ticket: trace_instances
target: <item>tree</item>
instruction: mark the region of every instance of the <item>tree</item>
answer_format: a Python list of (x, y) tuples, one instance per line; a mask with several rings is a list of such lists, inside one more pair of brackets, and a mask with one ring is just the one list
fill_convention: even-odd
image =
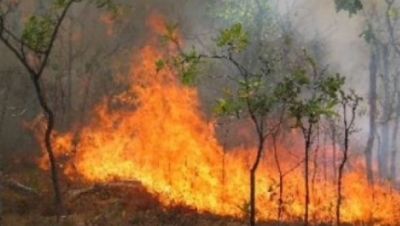
[(370, 91), (368, 99), (370, 111), (369, 109), (369, 134), (365, 151), (366, 169), (367, 178), (370, 183), (373, 183), (373, 174), (372, 165), (373, 161), (372, 152), (376, 130), (376, 126), (375, 119), (377, 109), (376, 106), (376, 101), (377, 97), (376, 92), (376, 77), (377, 72), (376, 57), (375, 53), (372, 52), (370, 57), (369, 74), (369, 91)]
[[(397, 104), (395, 100), (398, 89), (397, 82), (400, 75), (397, 70), (396, 66), (400, 56), (398, 48), (394, 43), (396, 32), (393, 22), (396, 18), (396, 10), (392, 8), (394, 1), (385, 1), (381, 6), (370, 2), (368, 10), (364, 9), (364, 14), (367, 20), (367, 28), (362, 34), (366, 42), (370, 45), (371, 55), (369, 71), (370, 75), (370, 94), (369, 98), (370, 112), (370, 135), (367, 144), (366, 154), (370, 155), (374, 144), (373, 140), (378, 128), (380, 128), (380, 135), (381, 141), (378, 145), (378, 172), (381, 179), (393, 178), (389, 171), (390, 166), (395, 166), (396, 158), (394, 157), (389, 163), (389, 154), (390, 148), (397, 146), (396, 142), (393, 138), (396, 131), (396, 121), (392, 122), (396, 114)], [(368, 178), (372, 183), (372, 169), (368, 169)], [(367, 157), (367, 169), (373, 164), (368, 161), (372, 161), (372, 157)], [(395, 147), (390, 154), (396, 156)], [(393, 123), (393, 130), (390, 132), (390, 127)], [(382, 111), (378, 111), (378, 106), (381, 106)], [(382, 30), (381, 27), (387, 28)], [(379, 118), (378, 122), (375, 118)]]
[[(4, 96), (2, 102), (2, 106), (0, 114), (0, 144), (2, 143), (3, 133), (4, 120), (6, 112), (6, 108), (9, 95), (9, 86), (8, 84), (5, 88), (5, 90), (2, 90)], [(3, 201), (0, 200), (0, 225), (3, 225), (3, 205)], [(2, 173), (4, 168), (3, 162), (3, 153), (0, 153), (0, 164), (1, 162), (0, 169), (0, 173)], [(0, 195), (2, 192), (2, 184), (0, 184)]]
[[(275, 158), (280, 174), (280, 194), (278, 218), (280, 218), (282, 206), (283, 177), (294, 169), (283, 172), (276, 154), (276, 137), (283, 124), (283, 120), (292, 119), (297, 123), (293, 126), (301, 130), (305, 143), (305, 160), (305, 210), (304, 221), (307, 226), (309, 222), (309, 205), (310, 201), (309, 180), (309, 156), (313, 143), (313, 137), (319, 121), (324, 117), (330, 117), (335, 114), (334, 109), (339, 102), (338, 93), (345, 81), (344, 77), (338, 75), (332, 76), (325, 74), (326, 70), (319, 71), (316, 62), (305, 52), (302, 65), (296, 66), (289, 75), (277, 81), (274, 61), (269, 61), (260, 56), (251, 56), (258, 59), (261, 66), (258, 71), (245, 66), (238, 59), (245, 49), (248, 41), (248, 35), (244, 32), (241, 24), (237, 24), (223, 30), (216, 40), (217, 47), (215, 52), (211, 55), (203, 54), (197, 54), (195, 50), (186, 53), (179, 47), (179, 43), (175, 40), (172, 30), (167, 28), (167, 38), (175, 43), (180, 51), (180, 55), (173, 60), (174, 65), (178, 67), (182, 75), (183, 82), (187, 84), (187, 69), (197, 65), (200, 59), (213, 59), (226, 61), (234, 69), (230, 78), (237, 84), (233, 87), (225, 88), (225, 97), (218, 99), (215, 110), (218, 115), (232, 115), (238, 118), (247, 118), (251, 120), (257, 139), (255, 157), (250, 169), (249, 218), (250, 225), (256, 225), (256, 173), (262, 157), (266, 140), (271, 136), (275, 147)], [(161, 60), (155, 63), (161, 70), (165, 62)], [(185, 68), (178, 66), (184, 64)]]
[[(51, 135), (54, 125), (54, 115), (46, 100), (40, 80), (44, 70), (47, 65), (49, 57), (51, 53), (60, 27), (65, 17), (73, 2), (73, 0), (57, 5), (57, 9), (61, 11), (60, 15), (49, 14), (44, 17), (36, 16), (31, 16), (29, 20), (26, 24), (21, 38), (18, 38), (15, 33), (7, 28), (6, 21), (7, 14), (3, 13), (0, 17), (0, 40), (12, 51), (28, 72), (35, 89), (36, 94), (40, 104), (47, 118), (47, 125), (44, 140), (51, 167), (52, 182), (54, 191), (57, 216), (59, 217), (62, 207), (62, 201), (59, 184), (57, 168), (56, 162), (51, 144)], [(52, 23), (56, 24), (52, 27)]]
[(366, 27), (361, 35), (370, 47), (369, 78), (369, 95), (368, 99), (369, 109), (369, 134), (365, 150), (365, 156), (367, 177), (371, 184), (373, 181), (373, 172), (372, 168), (374, 144), (375, 136), (379, 136), (380, 139), (377, 145), (378, 174), (381, 179), (395, 179), (397, 150), (396, 147), (396, 139), (398, 128), (398, 116), (397, 109), (399, 109), (398, 104), (397, 95), (399, 91), (398, 81), (400, 75), (397, 68), (400, 52), (398, 47), (395, 43), (398, 34), (395, 24), (398, 18), (398, 10), (395, 6), (395, 0), (387, 0), (379, 2), (371, 1), (348, 1), (347, 4), (343, 1), (335, 1), (337, 8), (349, 11), (349, 15), (356, 14), (360, 10), (366, 21)]
[[(252, 66), (247, 66), (238, 60), (245, 50), (248, 43), (248, 35), (243, 29), (241, 24), (237, 23), (230, 27), (221, 31), (216, 41), (217, 48), (216, 52), (210, 55), (203, 54), (199, 54), (194, 50), (187, 53), (180, 48), (178, 43), (173, 34), (173, 28), (167, 28), (166, 38), (172, 41), (177, 45), (180, 52), (178, 57), (173, 58), (173, 65), (179, 69), (181, 79), (185, 84), (190, 84), (196, 74), (191, 73), (193, 68), (199, 63), (199, 59), (208, 59), (221, 60), (227, 62), (233, 69), (231, 79), (235, 82), (235, 87), (226, 87), (223, 98), (218, 99), (214, 110), (219, 115), (233, 115), (239, 118), (249, 119), (252, 123), (254, 131), (257, 136), (257, 145), (254, 159), (251, 165), (249, 175), (249, 223), (253, 226), (256, 224), (256, 173), (261, 161), (266, 140), (272, 132), (280, 128), (281, 122), (276, 123), (272, 123), (271, 119), (283, 114), (279, 111), (282, 107), (281, 98), (285, 98), (286, 92), (280, 92), (282, 87), (278, 87), (276, 83), (270, 83), (274, 76), (272, 62), (260, 57), (258, 62), (260, 66), (258, 70), (254, 70)], [(156, 62), (157, 68), (161, 69), (165, 63), (163, 60)]]
[[(399, 85), (400, 77), (396, 70), (395, 76), (393, 80), (393, 97), (390, 97), (393, 103), (388, 103), (386, 104), (389, 109), (388, 114), (391, 114), (390, 110), (394, 109), (394, 119), (395, 119), (392, 132), (391, 149), (391, 154), (389, 168), (389, 178), (395, 181), (397, 176), (396, 172), (397, 168), (396, 169), (397, 151), (397, 146), (396, 141), (398, 133), (399, 122), (400, 112), (400, 89)], [(389, 36), (389, 40), (386, 48), (392, 47), (394, 52), (397, 57), (397, 61), (400, 57), (400, 51), (399, 47), (395, 43), (396, 38), (395, 35), (396, 30), (393, 24), (398, 18), (398, 12), (396, 8), (393, 8), (394, 0), (385, 0), (386, 5), (385, 22)], [(388, 60), (389, 54), (387, 49), (385, 59), (385, 65), (389, 64)], [(385, 84), (387, 87), (390, 82), (386, 75), (386, 82)], [(390, 105), (392, 104), (396, 106), (396, 107), (391, 108)], [(388, 97), (391, 94), (385, 92)], [(388, 101), (389, 97), (386, 98)], [(397, 99), (397, 102), (394, 101)], [(390, 128), (386, 128), (387, 130)], [(389, 150), (389, 143), (388, 148)]]
[(249, 200), (250, 210), (250, 214), (249, 219), (250, 225), (255, 225), (256, 221), (256, 172), (260, 163), (263, 152), (266, 139), (274, 129), (276, 125), (272, 125), (269, 121), (270, 117), (275, 116), (278, 102), (278, 98), (275, 95), (273, 85), (266, 85), (268, 80), (271, 78), (272, 72), (268, 62), (264, 62), (264, 65), (259, 72), (254, 72), (239, 63), (236, 59), (235, 53), (239, 53), (246, 47), (247, 41), (247, 35), (243, 32), (241, 24), (235, 24), (232, 27), (222, 31), (217, 41), (217, 46), (222, 48), (222, 54), (210, 56), (210, 58), (222, 59), (233, 65), (238, 75), (235, 79), (238, 86), (237, 90), (231, 92), (227, 92), (227, 98), (219, 99), (216, 108), (217, 113), (222, 114), (234, 114), (239, 117), (249, 117), (252, 122), (255, 131), (257, 135), (257, 146), (255, 158), (250, 169), (250, 196)]
[[(344, 91), (340, 90), (339, 104), (342, 109), (342, 118), (344, 134), (343, 141), (344, 144), (343, 157), (340, 163), (338, 171), (337, 193), (336, 216), (336, 221), (337, 225), (341, 225), (341, 212), (340, 214), (342, 199), (342, 179), (343, 177), (345, 164), (346, 164), (348, 159), (349, 143), (349, 138), (352, 133), (354, 133), (355, 120), (357, 112), (356, 111), (362, 98), (356, 95), (354, 91), (351, 91), (350, 94), (346, 94)], [(350, 110), (350, 117), (349, 114), (348, 110)]]
[(295, 120), (295, 126), (301, 130), (304, 141), (304, 149), (305, 163), (304, 167), (305, 185), (305, 204), (304, 221), (305, 225), (309, 225), (309, 211), (310, 197), (309, 174), (309, 156), (314, 140), (314, 134), (317, 129), (318, 123), (322, 117), (332, 117), (335, 113), (334, 109), (338, 102), (338, 93), (345, 81), (344, 77), (338, 75), (334, 76), (324, 75), (324, 71), (318, 72), (317, 66), (314, 61), (310, 57), (306, 55), (306, 65), (310, 66), (310, 69), (304, 68), (300, 68), (295, 71), (290, 79), (286, 79), (282, 86), (285, 87), (282, 92), (290, 93), (289, 90), (296, 90), (288, 96), (288, 115)]
[[(204, 59), (219, 60), (225, 61), (231, 68), (227, 72), (229, 81), (233, 81), (233, 85), (224, 86), (223, 91), (224, 98), (218, 98), (215, 110), (219, 115), (229, 115), (250, 120), (257, 138), (255, 156), (250, 169), (249, 220), (251, 225), (255, 225), (257, 208), (256, 201), (255, 181), (257, 169), (261, 161), (267, 138), (271, 138), (275, 142), (284, 121), (290, 119), (296, 121), (295, 127), (299, 128), (302, 132), (305, 143), (304, 150), (304, 159), (300, 163), (305, 162), (304, 171), (306, 196), (304, 222), (308, 224), (309, 220), (310, 187), (309, 182), (309, 156), (314, 144), (315, 133), (318, 129), (319, 123), (323, 117), (329, 118), (335, 114), (334, 108), (339, 102), (339, 91), (344, 83), (344, 78), (338, 75), (332, 76), (326, 74), (326, 69), (320, 70), (316, 61), (307, 53), (301, 55), (281, 49), (291, 48), (290, 42), (279, 43), (278, 51), (265, 51), (270, 36), (264, 34), (265, 39), (252, 38), (251, 32), (244, 32), (244, 27), (241, 23), (237, 23), (222, 31), (216, 40), (217, 45), (211, 53), (205, 54), (198, 54), (195, 49), (185, 53), (174, 38), (173, 32), (174, 26), (167, 27), (166, 39), (173, 41), (178, 47), (180, 54), (173, 59), (173, 63), (178, 69), (182, 81), (187, 84), (191, 84), (197, 74), (190, 69)], [(285, 171), (280, 167), (277, 150), (275, 146), (275, 158), (280, 176), (280, 195), (278, 211), (278, 220), (281, 216), (283, 207), (283, 179), (292, 169)], [(161, 70), (165, 63), (164, 59), (156, 62), (157, 68)], [(253, 2), (242, 3), (251, 10)], [(257, 16), (244, 16), (245, 21)], [(230, 18), (229, 10), (223, 16)], [(279, 116), (285, 117), (277, 123)], [(221, 3), (231, 3), (231, 1), (224, 1)], [(296, 63), (290, 62), (294, 57)], [(289, 76), (285, 75), (287, 71)]]
[[(53, 51), (54, 46), (62, 24), (67, 14), (76, 0), (53, 0), (46, 12), (41, 15), (31, 15), (23, 27), (21, 35), (15, 27), (9, 25), (10, 13), (15, 10), (19, 5), (12, 2), (8, 3), (2, 3), (2, 11), (0, 14), (0, 40), (16, 57), (26, 70), (34, 87), (39, 103), (46, 117), (46, 128), (44, 136), (44, 143), (50, 164), (51, 178), (54, 194), (55, 208), (58, 220), (63, 210), (62, 203), (62, 199), (59, 182), (58, 167), (51, 141), (52, 132), (55, 124), (55, 116), (48, 102), (45, 94), (45, 90), (41, 81), (44, 73), (48, 65), (50, 56)], [(113, 3), (108, 0), (97, 0), (92, 2), (99, 7), (106, 7), (110, 9), (115, 9)]]

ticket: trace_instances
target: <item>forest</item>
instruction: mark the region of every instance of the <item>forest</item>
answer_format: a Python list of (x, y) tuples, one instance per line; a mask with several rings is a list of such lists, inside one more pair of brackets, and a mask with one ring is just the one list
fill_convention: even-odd
[(398, 164), (400, 110), (400, 0), (91, 0), (0, 0), (0, 122), (0, 226), (128, 226), (132, 225), (155, 226), (217, 225), (221, 226), (316, 225), (400, 225), (400, 178)]

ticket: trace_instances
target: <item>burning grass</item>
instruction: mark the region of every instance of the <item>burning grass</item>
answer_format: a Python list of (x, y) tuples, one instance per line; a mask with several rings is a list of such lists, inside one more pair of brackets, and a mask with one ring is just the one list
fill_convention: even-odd
[[(182, 205), (165, 206), (160, 203), (158, 198), (153, 194), (149, 193), (144, 187), (136, 183), (116, 181), (105, 184), (92, 185), (92, 184), (75, 184), (71, 187), (64, 187), (65, 204), (67, 209), (67, 215), (63, 217), (61, 225), (66, 226), (86, 226), (90, 225), (103, 226), (126, 226), (130, 225), (153, 226), (160, 225), (167, 226), (192, 225), (196, 226), (209, 225), (214, 225), (237, 226), (246, 225), (245, 220), (231, 217), (225, 217), (209, 213), (200, 213), (195, 209)], [(55, 220), (54, 216), (51, 192), (43, 191), (40, 197), (27, 196), (13, 190), (7, 189), (2, 192), (2, 200), (4, 204), (3, 224), (9, 226), (41, 226), (54, 225)], [(35, 172), (41, 177), (36, 179), (42, 181), (46, 181), (46, 172)], [(259, 225), (274, 225), (273, 222), (265, 222)], [(40, 185), (46, 188), (49, 184)], [(11, 177), (17, 178), (18, 174)], [(97, 190), (92, 188), (97, 186)]]
[[(159, 198), (155, 195), (148, 192), (143, 186), (129, 182), (116, 182), (118, 181), (107, 184), (97, 185), (99, 189), (93, 189), (93, 184), (73, 184), (73, 186), (63, 188), (65, 199), (64, 199), (68, 214), (62, 218), (61, 226), (129, 226), (133, 225), (144, 226), (184, 226), (188, 225), (199, 226), (207, 225), (226, 226), (242, 226), (247, 225), (247, 219), (227, 216), (222, 216), (207, 212), (199, 212), (195, 209), (181, 204), (177, 204), (166, 206), (159, 202)], [(47, 226), (54, 225), (55, 220), (52, 201), (52, 193), (44, 190), (40, 197), (27, 196), (9, 189), (5, 189), (2, 194), (2, 200), (4, 204), (3, 224), (9, 226)], [(258, 225), (262, 226), (277, 225), (277, 221), (261, 221)], [(299, 222), (293, 221), (291, 222), (280, 222), (282, 226), (303, 225)], [(46, 181), (46, 172), (36, 172), (36, 175), (40, 175), (40, 178), (36, 177), (37, 180)], [(74, 193), (80, 193), (80, 196), (70, 196)], [(40, 185), (46, 188), (49, 184)], [(18, 175), (11, 175), (13, 177), (17, 179)]]

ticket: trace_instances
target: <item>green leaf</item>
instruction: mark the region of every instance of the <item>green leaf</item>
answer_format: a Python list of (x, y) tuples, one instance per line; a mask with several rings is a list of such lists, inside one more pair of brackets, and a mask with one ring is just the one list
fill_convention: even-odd
[(179, 69), (181, 82), (186, 85), (194, 85), (196, 82), (199, 74), (197, 68), (200, 62), (200, 58), (198, 54), (194, 48), (193, 47), (190, 51), (181, 53), (177, 58), (178, 59), (175, 63), (175, 67)]
[(32, 48), (39, 51), (42, 51), (46, 49), (50, 43), (51, 36), (54, 28), (52, 23), (52, 19), (49, 15), (41, 16), (34, 16), (34, 15), (29, 17), (29, 18), (25, 24), (22, 37), (23, 41)]
[(157, 72), (158, 71), (162, 70), (165, 66), (165, 61), (161, 59), (160, 59), (155, 62), (156, 68)]
[(370, 42), (376, 39), (376, 38), (372, 28), (371, 25), (368, 25), (367, 29), (362, 32), (359, 36), (359, 37), (363, 37), (364, 39), (367, 43), (372, 43)]
[(57, 8), (62, 8), (66, 6), (67, 2), (67, 0), (54, 0), (53, 3), (53, 5)]
[(195, 66), (194, 65), (190, 65), (190, 66), (186, 68), (186, 69), (181, 72), (180, 77), (181, 82), (186, 85), (194, 85), (196, 83), (197, 79), (197, 71)]
[(230, 114), (236, 112), (237, 112), (241, 109), (241, 105), (240, 102), (233, 101), (232, 99), (227, 99), (221, 98), (216, 100), (216, 104), (214, 108), (214, 112), (219, 115), (223, 115)]
[(387, 11), (389, 12), (387, 12), (389, 17), (393, 20), (397, 20), (399, 16), (399, 12), (398, 8), (392, 8)]
[(362, 0), (335, 0), (336, 11), (338, 12), (342, 10), (350, 12), (349, 13), (350, 18), (352, 15), (357, 13), (358, 11), (363, 9), (363, 5), (361, 1)]
[(248, 43), (248, 38), (247, 34), (243, 31), (241, 23), (237, 23), (235, 24), (229, 28), (222, 30), (217, 40), (217, 46), (220, 47), (229, 47), (237, 51), (241, 51), (245, 49)]
[(300, 85), (305, 85), (310, 83), (310, 79), (306, 71), (303, 69), (297, 68), (299, 69), (295, 69), (293, 73), (293, 77), (294, 81)]

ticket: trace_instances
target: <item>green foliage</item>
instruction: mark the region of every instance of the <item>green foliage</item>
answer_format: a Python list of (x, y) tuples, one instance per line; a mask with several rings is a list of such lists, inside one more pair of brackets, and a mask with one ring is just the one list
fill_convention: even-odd
[(159, 59), (155, 62), (156, 68), (157, 72), (158, 71), (162, 70), (165, 66), (165, 64), (166, 64), (164, 60), (160, 59)]
[(166, 28), (166, 32), (162, 37), (167, 41), (172, 41), (177, 42), (176, 34), (177, 24), (166, 24), (165, 27)]
[(176, 35), (176, 31), (177, 25), (165, 24), (165, 33), (161, 35), (162, 41), (165, 44), (171, 44), (169, 43), (175, 44), (177, 51), (178, 49), (178, 54), (170, 56), (165, 59), (160, 59), (155, 62), (157, 71), (161, 70), (167, 66), (167, 65), (173, 67), (178, 73), (181, 82), (186, 85), (193, 85), (197, 82), (199, 74), (197, 68), (201, 61), (200, 56), (197, 52), (193, 47), (189, 50), (185, 51), (181, 49), (179, 41)]
[(336, 99), (337, 99), (338, 92), (345, 82), (345, 77), (343, 77), (338, 74), (335, 75), (337, 76), (329, 76), (325, 78), (318, 82), (318, 87), (317, 87), (319, 90), (320, 91), (329, 98)]
[(220, 47), (226, 46), (233, 49), (233, 50), (240, 51), (244, 50), (247, 46), (248, 40), (247, 34), (243, 31), (242, 24), (238, 23), (237, 23), (228, 28), (223, 30), (219, 36), (217, 40), (217, 46)]
[(359, 36), (364, 38), (364, 39), (367, 43), (371, 43), (372, 41), (376, 39), (376, 37), (372, 27), (369, 23), (367, 29), (362, 32)]
[(247, 45), (248, 41), (248, 37), (246, 33), (243, 31), (242, 26), (240, 23), (236, 23), (238, 24), (235, 24), (229, 28), (223, 30), (220, 34), (217, 40), (217, 45), (218, 47), (222, 47), (226, 46), (230, 49), (236, 51), (241, 51), (245, 49)]
[[(243, 32), (242, 24), (238, 23), (226, 29), (222, 30), (216, 41), (217, 49), (221, 51), (221, 55), (207, 56), (203, 56), (197, 53), (193, 48), (189, 51), (185, 52), (181, 51), (178, 56), (173, 57), (173, 66), (179, 69), (181, 81), (185, 84), (193, 84), (197, 77), (198, 73), (196, 69), (202, 57), (222, 59), (226, 60), (236, 68), (239, 76), (235, 78), (237, 88), (233, 91), (229, 89), (224, 91), (224, 97), (216, 100), (216, 104), (214, 108), (215, 114), (222, 115), (236, 114), (239, 118), (239, 113), (251, 115), (256, 124), (264, 122), (263, 118), (268, 117), (277, 112), (278, 109), (286, 108), (287, 117), (294, 118), (297, 122), (296, 126), (304, 126), (304, 118), (307, 123), (316, 123), (323, 116), (331, 117), (335, 115), (335, 108), (339, 102), (338, 94), (345, 81), (344, 77), (338, 75), (332, 76), (318, 75), (317, 66), (317, 62), (305, 52), (305, 61), (306, 65), (294, 69), (290, 75), (280, 79), (280, 82), (270, 82), (275, 75), (271, 72), (269, 63), (260, 58), (260, 63), (264, 64), (265, 70), (262, 69), (257, 72), (250, 71), (245, 68), (231, 55), (232, 51), (238, 52), (242, 51), (246, 48), (248, 41), (247, 33)], [(176, 26), (167, 27), (167, 32), (163, 37), (172, 41), (177, 44), (173, 34)], [(159, 70), (165, 66), (164, 61), (157, 61), (156, 65)]]
[(66, 6), (68, 2), (68, 0), (54, 0), (53, 3), (53, 5), (57, 8), (62, 8)]
[[(69, 5), (75, 2), (80, 2), (80, 0), (53, 0), (51, 6), (48, 10), (45, 15), (31, 15), (25, 23), (24, 28), (22, 34), (22, 41), (32, 49), (39, 52), (45, 51), (51, 43), (51, 37), (54, 31), (58, 18), (56, 12), (63, 9)], [(119, 14), (119, 9), (117, 5), (111, 0), (94, 0), (92, 1), (97, 7), (106, 9), (115, 15)]]
[(34, 16), (34, 15), (29, 17), (29, 18), (25, 24), (22, 37), (25, 44), (26, 44), (33, 49), (38, 51), (42, 51), (45, 50), (50, 43), (51, 36), (54, 28), (53, 25), (51, 16), (47, 15), (43, 16)]
[(200, 62), (200, 57), (194, 48), (192, 48), (192, 49), (186, 52), (181, 52), (177, 55), (173, 57), (172, 58), (172, 66), (176, 69), (178, 70), (178, 74), (181, 82), (186, 85), (192, 85), (196, 84), (198, 77), (199, 73), (197, 69), (201, 61)]
[[(305, 70), (298, 69), (293, 73), (291, 77), (288, 77), (280, 83), (279, 95), (285, 96), (284, 100), (289, 104), (289, 116), (296, 119), (296, 126), (302, 127), (304, 123), (301, 121), (305, 118), (308, 123), (315, 123), (319, 121), (322, 116), (332, 117), (336, 114), (335, 109), (339, 102), (339, 92), (345, 81), (345, 78), (338, 75), (332, 76), (321, 76), (311, 79), (303, 78), (309, 76)], [(306, 93), (304, 96), (300, 95), (302, 90), (302, 92)]]
[[(260, 34), (261, 33), (275, 33), (277, 24), (274, 17), (274, 12), (271, 6), (271, 1), (267, 0), (244, 1), (230, 0), (220, 0), (209, 3), (209, 11), (212, 17), (222, 21), (222, 23), (235, 24), (240, 23), (251, 31), (256, 31)], [(262, 27), (257, 27), (261, 25), (262, 23)]]
[(237, 114), (240, 110), (242, 107), (242, 103), (234, 100), (235, 99), (229, 98), (219, 98), (218, 100), (217, 98), (216, 104), (214, 108), (214, 112), (218, 115), (225, 115), (235, 113)]
[(361, 1), (362, 0), (335, 0), (336, 11), (338, 12), (342, 10), (347, 11), (349, 12), (349, 16), (353, 16), (352, 15), (357, 13), (358, 11), (363, 9), (363, 5)]
[(292, 78), (295, 83), (299, 85), (306, 85), (310, 83), (310, 78), (307, 73), (306, 70), (300, 68), (296, 68), (293, 72), (292, 74)]
[(197, 53), (193, 47), (192, 50), (182, 56), (182, 59), (183, 57), (185, 63), (180, 72), (181, 81), (185, 84), (192, 85), (190, 84), (195, 84), (197, 80), (198, 72), (197, 67), (200, 62), (200, 59)]
[(390, 8), (387, 13), (390, 19), (395, 20), (397, 20), (399, 17), (399, 9), (397, 8)]
[(234, 92), (225, 92), (225, 97), (218, 100), (215, 108), (216, 114), (231, 114), (235, 113), (238, 117), (239, 112), (246, 112), (256, 117), (265, 117), (273, 110), (279, 99), (274, 94), (275, 85), (268, 85), (265, 81), (272, 76), (270, 72), (263, 72), (253, 73), (241, 67), (232, 57), (231, 52), (241, 52), (247, 47), (248, 41), (248, 35), (244, 32), (241, 24), (238, 23), (226, 29), (222, 30), (216, 41), (217, 47), (222, 50), (228, 49), (228, 52), (221, 51), (226, 55), (222, 55), (216, 58), (226, 59), (237, 68), (241, 78), (235, 79), (238, 87)]
[(234, 91), (230, 90), (224, 92), (224, 97), (217, 100), (214, 108), (214, 112), (219, 115), (228, 115), (235, 114), (237, 117), (240, 112), (250, 112), (255, 115), (263, 117), (269, 114), (274, 108), (279, 101), (280, 97), (276, 96), (274, 92), (274, 87), (267, 87), (265, 83), (262, 82), (260, 78), (256, 76), (252, 76), (251, 78), (247, 79), (241, 79), (237, 80), (238, 88)]

